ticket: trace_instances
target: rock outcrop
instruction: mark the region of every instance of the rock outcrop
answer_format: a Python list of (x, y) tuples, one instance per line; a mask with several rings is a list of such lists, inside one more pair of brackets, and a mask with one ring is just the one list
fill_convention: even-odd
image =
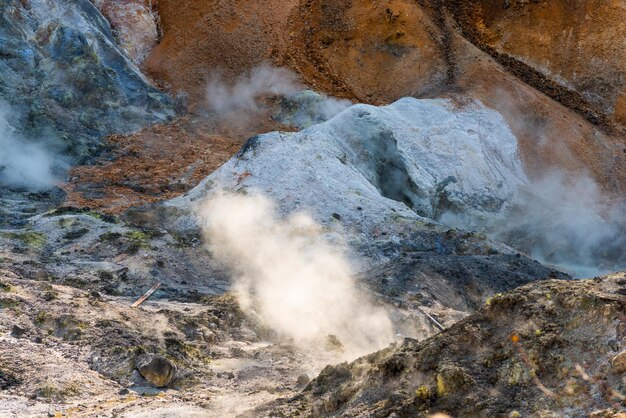
[(555, 82), (551, 92), (546, 89), (547, 94), (560, 101), (566, 101), (587, 112), (587, 116), (619, 123), (626, 126), (626, 49), (611, 41), (615, 39), (624, 39), (626, 11), (623, 3), (618, 1), (603, 2), (586, 0), (538, 2), (516, 0), (505, 2), (494, 0), (481, 0), (463, 1), (453, 0), (447, 2), (469, 39), (505, 65), (515, 67), (522, 71), (525, 64), (537, 72), (532, 79), (524, 80), (541, 88), (542, 78)]
[[(255, 190), (269, 195), (286, 214), (302, 209), (312, 212), (318, 222), (338, 232), (337, 226), (343, 226), (352, 246), (360, 255), (377, 260), (388, 260), (379, 246), (383, 242), (408, 241), (401, 246), (412, 248), (410, 234), (424, 227), (415, 227), (412, 222), (440, 223), (452, 227), (481, 232), (539, 258), (568, 268), (571, 273), (582, 277), (621, 269), (624, 252), (622, 231), (625, 227), (619, 215), (619, 206), (607, 208), (592, 181), (577, 184), (558, 178), (537, 182), (529, 180), (521, 161), (517, 140), (500, 114), (476, 102), (459, 105), (449, 100), (422, 100), (406, 98), (387, 106), (354, 105), (331, 119), (295, 133), (275, 132), (250, 138), (238, 154), (184, 196), (162, 204), (156, 211), (160, 214), (156, 219), (178, 233), (197, 233), (197, 226), (189, 208), (221, 188), (232, 191)], [(577, 191), (568, 194), (561, 190), (568, 187)]]
[[(476, 103), (459, 108), (447, 100), (421, 100), (406, 98), (385, 107), (355, 105), (330, 120), (296, 133), (275, 132), (250, 138), (237, 155), (185, 196), (165, 203), (164, 207), (188, 211), (195, 201), (206, 198), (218, 188), (233, 190), (249, 189), (262, 191), (278, 202), (283, 211), (289, 212), (302, 208), (312, 211), (319, 222), (326, 225), (337, 221), (361, 233), (370, 233), (377, 228), (390, 232), (399, 219), (421, 220), (438, 219), (446, 212), (461, 213), (476, 222), (505, 213), (526, 179), (517, 152), (516, 140), (499, 114)], [(186, 222), (191, 227), (193, 218), (175, 219), (183, 229)], [(305, 185), (312, 192), (301, 193)]]
[(91, 2), (84, 0), (73, 1), (63, 0), (46, 1), (40, 0), (21, 1), (11, 0), (0, 3), (0, 97), (11, 104), (17, 115), (10, 125), (25, 136), (34, 138), (51, 137), (60, 139), (66, 148), (66, 153), (80, 160), (91, 156), (100, 144), (100, 138), (111, 133), (132, 131), (151, 123), (167, 121), (173, 114), (171, 103), (168, 98), (152, 86), (116, 44), (109, 24)]
[(158, 42), (158, 30), (156, 16), (150, 8), (151, 2), (140, 0), (127, 1), (125, 0), (95, 0), (94, 3), (110, 23), (118, 43), (135, 64), (140, 65), (145, 59)]
[(267, 415), (308, 416), (398, 416), (425, 417), (437, 412), (442, 412), (455, 416), (585, 416), (604, 409), (609, 417), (621, 416), (616, 412), (625, 407), (623, 371), (611, 369), (611, 360), (626, 343), (626, 274), (620, 273), (593, 280), (537, 282), (490, 299), (483, 308), (435, 337), (419, 342), (407, 339), (404, 343), (362, 358), (352, 363), (328, 367), (306, 387), (301, 396), (263, 410)]

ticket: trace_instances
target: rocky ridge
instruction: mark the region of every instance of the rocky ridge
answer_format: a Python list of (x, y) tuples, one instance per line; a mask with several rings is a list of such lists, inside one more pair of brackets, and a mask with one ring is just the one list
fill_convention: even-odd
[(438, 412), (464, 416), (592, 416), (622, 417), (625, 404), (623, 371), (616, 364), (623, 355), (626, 325), (626, 275), (622, 273), (605, 277), (573, 282), (545, 281), (521, 287), (513, 291), (490, 298), (485, 306), (440, 334), (421, 342), (408, 339), (402, 343), (350, 363), (327, 367), (299, 396), (281, 402), (279, 407), (259, 410), (263, 415), (314, 416), (426, 417)]

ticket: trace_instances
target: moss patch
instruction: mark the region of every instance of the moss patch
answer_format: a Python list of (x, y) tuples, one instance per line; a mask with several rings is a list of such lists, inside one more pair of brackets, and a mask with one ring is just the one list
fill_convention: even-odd
[(0, 298), (0, 309), (12, 309), (12, 310), (16, 309), (21, 306), (21, 301), (19, 300), (7, 298)]
[(119, 222), (114, 216), (98, 213), (86, 208), (66, 207), (62, 207), (49, 212), (44, 215), (46, 217), (51, 217), (67, 215), (75, 215), (84, 214), (105, 222), (114, 224)]
[(40, 248), (44, 246), (46, 242), (46, 237), (44, 234), (30, 231), (32, 232), (6, 232), (0, 233), (0, 237), (1, 236), (8, 239), (20, 241), (30, 247), (36, 248)]
[(54, 383), (48, 382), (44, 383), (35, 390), (35, 394), (37, 397), (44, 398), (51, 401), (64, 401), (66, 398), (80, 395), (81, 393), (80, 387), (81, 387), (80, 383), (73, 381), (60, 385), (55, 385)]

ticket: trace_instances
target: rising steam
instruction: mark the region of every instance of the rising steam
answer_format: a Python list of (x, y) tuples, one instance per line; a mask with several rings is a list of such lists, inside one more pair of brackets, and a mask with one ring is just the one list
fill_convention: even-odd
[(10, 187), (31, 189), (36, 190), (44, 189), (58, 183), (63, 172), (67, 167), (67, 161), (52, 150), (51, 141), (41, 140), (34, 141), (19, 135), (9, 122), (14, 116), (9, 106), (4, 103), (0, 103), (0, 183)]
[(207, 100), (210, 111), (219, 114), (231, 112), (257, 113), (263, 110), (257, 99), (263, 96), (285, 96), (293, 94), (302, 89), (296, 75), (287, 69), (274, 67), (266, 64), (253, 69), (239, 78), (235, 83), (229, 84), (218, 75), (213, 76), (207, 87)]
[[(528, 254), (541, 262), (557, 266), (575, 277), (590, 277), (614, 272), (626, 268), (626, 201), (608, 198), (588, 176), (582, 175), (575, 177), (566, 175), (559, 171), (554, 171), (532, 181), (524, 190), (518, 190), (520, 198), (512, 205), (512, 209), (503, 216), (495, 216), (482, 231), (495, 240), (506, 243)], [(444, 224), (470, 230), (473, 226), (464, 215), (445, 212), (439, 220)]]
[(321, 348), (329, 335), (337, 336), (348, 355), (359, 355), (379, 349), (393, 341), (392, 324), (383, 309), (374, 305), (355, 285), (351, 269), (340, 248), (331, 245), (323, 238), (321, 228), (305, 213), (294, 214), (285, 219), (279, 219), (273, 203), (261, 194), (247, 196), (221, 193), (211, 198), (201, 207), (200, 215), (204, 222), (206, 237), (215, 256), (229, 266), (233, 274), (234, 288), (243, 309), (256, 315), (282, 337), (290, 338), (297, 344), (309, 347), (318, 343)]
[(496, 225), (493, 231), (494, 238), (511, 244), (526, 251), (532, 256), (540, 261), (558, 265), (577, 277), (588, 277), (613, 272), (624, 268), (626, 257), (626, 233), (625, 200), (611, 200), (601, 192), (596, 183), (589, 177), (582, 175), (575, 177), (554, 171), (533, 182), (531, 192), (520, 206), (517, 212), (508, 217), (506, 221)]
[(264, 64), (242, 75), (233, 82), (228, 82), (217, 73), (213, 75), (207, 87), (207, 107), (211, 115), (219, 120), (226, 120), (231, 124), (243, 127), (253, 122), (254, 118), (260, 115), (268, 115), (272, 110), (263, 99), (271, 99), (278, 98), (282, 99), (279, 122), (301, 128), (330, 119), (351, 105), (351, 101), (329, 97), (305, 90), (297, 75), (288, 69)]

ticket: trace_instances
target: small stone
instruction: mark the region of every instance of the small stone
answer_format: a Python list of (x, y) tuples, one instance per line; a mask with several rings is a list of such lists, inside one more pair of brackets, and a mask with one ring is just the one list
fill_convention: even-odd
[(118, 393), (120, 395), (127, 395), (129, 394), (129, 390), (126, 388), (121, 389)]
[(138, 370), (143, 377), (149, 382), (156, 387), (165, 387), (172, 381), (176, 373), (177, 369), (175, 365), (167, 359), (161, 356), (154, 356), (151, 361), (140, 366)]
[(235, 376), (233, 372), (220, 372), (222, 373), (218, 373), (217, 376), (219, 378), (230, 379), (234, 379), (235, 377)]
[(298, 376), (296, 383), (298, 387), (303, 387), (307, 385), (310, 381), (310, 379), (308, 375), (306, 374), (302, 374)]
[(11, 332), (11, 336), (15, 338), (20, 338), (26, 334), (27, 332), (27, 330), (17, 325), (14, 325), (12, 328)]
[(626, 372), (626, 350), (623, 350), (614, 357), (611, 364), (613, 369), (615, 373), (622, 373)]

